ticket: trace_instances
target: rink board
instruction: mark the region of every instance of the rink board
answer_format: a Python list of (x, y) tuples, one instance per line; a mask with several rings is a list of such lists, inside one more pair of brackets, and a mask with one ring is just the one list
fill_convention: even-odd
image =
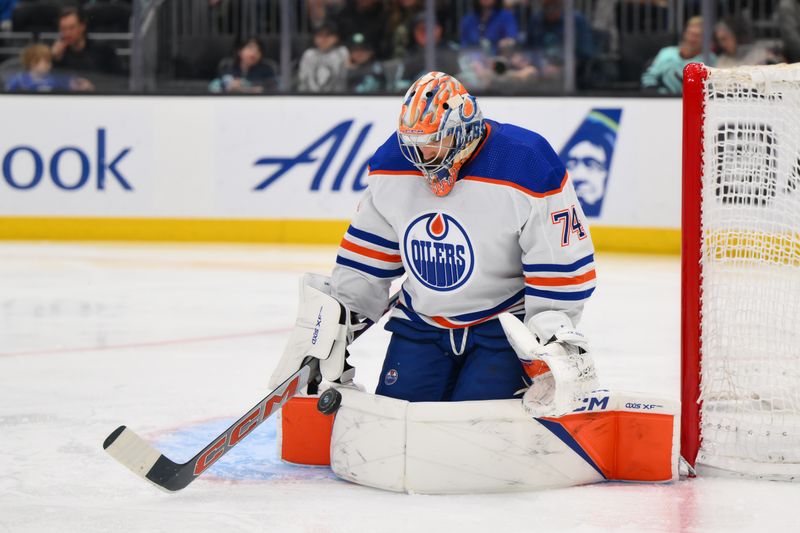
[[(365, 188), (368, 156), (392, 134), (399, 100), (393, 97), (265, 97), (251, 98), (1, 95), (0, 114), (13, 127), (0, 129), (0, 239), (144, 240), (336, 243)], [(581, 148), (597, 151), (598, 167), (591, 195), (578, 192), (599, 249), (678, 252), (680, 204), (680, 101), (676, 99), (518, 98), (485, 97), (480, 100), (486, 116), (530, 128), (545, 136), (566, 162), (586, 157)], [(570, 172), (579, 185), (583, 172), (582, 166)]]

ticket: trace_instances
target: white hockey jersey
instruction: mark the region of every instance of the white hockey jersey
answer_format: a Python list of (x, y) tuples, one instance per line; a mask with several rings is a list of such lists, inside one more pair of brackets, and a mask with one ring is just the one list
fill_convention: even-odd
[(423, 176), (401, 153), (394, 133), (376, 152), (369, 162), (368, 188), (341, 243), (332, 277), (334, 296), (357, 312), (376, 321), (388, 303), (390, 282), (407, 273), (393, 316), (442, 328), (462, 328), (490, 320), (503, 311), (526, 314), (526, 319), (544, 310), (562, 310), (577, 324), (584, 304), (596, 287), (592, 241), (579, 203), (562, 161), (543, 137), (523, 128), (486, 120), (487, 134), (469, 161), (462, 167), (457, 183), (449, 195), (440, 198), (432, 194)]

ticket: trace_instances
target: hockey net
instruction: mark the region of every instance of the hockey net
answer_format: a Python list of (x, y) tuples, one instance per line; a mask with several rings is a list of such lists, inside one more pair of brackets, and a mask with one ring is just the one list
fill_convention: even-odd
[(683, 192), (682, 455), (689, 463), (733, 473), (773, 479), (800, 479), (800, 65), (712, 69), (693, 63), (684, 73), (684, 117)]

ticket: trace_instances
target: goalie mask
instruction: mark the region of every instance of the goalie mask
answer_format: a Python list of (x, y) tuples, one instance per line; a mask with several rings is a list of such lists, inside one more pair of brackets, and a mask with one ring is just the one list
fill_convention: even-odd
[(404, 97), (397, 135), (401, 151), (406, 159), (413, 163), (423, 174), (436, 196), (445, 196), (452, 190), (460, 169), (479, 144), (484, 130), (483, 117), (474, 97), (469, 94), (460, 82), (453, 77), (440, 72), (431, 72), (424, 75), (411, 86)]

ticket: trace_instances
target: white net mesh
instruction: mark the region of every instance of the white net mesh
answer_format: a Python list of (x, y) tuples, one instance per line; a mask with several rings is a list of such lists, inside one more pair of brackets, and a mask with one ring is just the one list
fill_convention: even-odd
[(702, 203), (703, 244), (702, 248), (701, 421), (702, 443), (698, 462), (713, 467), (768, 478), (800, 479), (800, 67), (779, 66), (732, 69), (710, 69), (705, 91)]

